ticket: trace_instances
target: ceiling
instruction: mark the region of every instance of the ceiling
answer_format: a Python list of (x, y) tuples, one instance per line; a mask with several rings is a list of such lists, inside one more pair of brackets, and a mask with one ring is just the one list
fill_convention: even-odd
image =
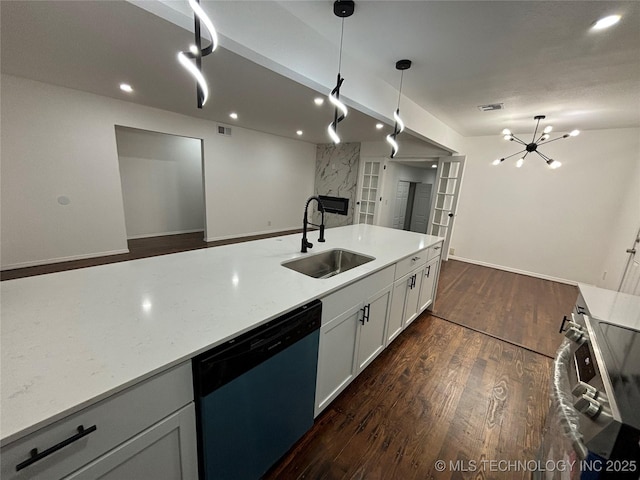
[[(344, 58), (357, 58), (369, 73), (397, 89), (400, 77), (393, 66), (398, 58), (411, 58), (414, 66), (404, 74), (403, 95), (464, 136), (498, 134), (506, 125), (515, 132), (532, 132), (534, 115), (545, 114), (557, 131), (640, 127), (640, 2), (594, 1), (362, 1), (356, 1), (356, 13), (345, 21)], [(211, 84), (212, 97), (203, 110), (197, 110), (193, 80), (177, 63), (176, 53), (193, 42), (193, 33), (132, 4), (119, 1), (76, 1), (1, 2), (1, 67), (3, 72), (198, 117), (316, 143), (328, 143), (326, 127), (333, 114), (329, 104), (318, 107), (312, 102), (318, 92), (223, 48), (203, 60), (203, 72)], [(222, 34), (231, 39), (231, 33), (264, 34), (264, 42), (279, 45), (293, 56), (303, 54), (307, 37), (323, 38), (336, 53), (340, 23), (331, 10), (332, 1), (243, 1), (225, 2), (202, 0), (202, 5), (222, 26)], [(338, 125), (343, 141), (381, 141), (390, 130), (388, 116), (369, 111), (370, 116), (351, 108), (348, 119)], [(615, 12), (624, 16), (619, 24), (608, 30), (595, 33), (588, 28), (596, 19)], [(489, 103), (504, 103), (504, 111), (480, 112), (476, 106)], [(121, 82), (131, 83), (135, 90), (130, 96), (117, 89)], [(288, 12), (288, 28), (279, 28), (283, 10)], [(383, 131), (374, 129), (377, 120), (386, 120)], [(238, 111), (238, 120), (229, 119), (229, 112)], [(430, 150), (434, 156), (443, 151), (434, 147)], [(173, 2), (184, 9), (187, 2)]]

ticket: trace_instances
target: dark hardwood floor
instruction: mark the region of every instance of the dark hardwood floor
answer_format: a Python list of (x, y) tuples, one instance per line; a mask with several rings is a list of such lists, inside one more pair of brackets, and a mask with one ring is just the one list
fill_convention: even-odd
[(75, 269), (120, 262), (197, 249), (255, 240), (300, 232), (302, 230), (291, 230), (268, 234), (263, 234), (209, 242), (204, 242), (204, 232), (198, 232), (127, 240), (129, 253), (90, 258), (2, 271), (0, 273), (0, 281), (8, 280)]
[[(314, 426), (266, 476), (266, 480), (285, 479), (530, 479), (532, 472), (520, 466), (536, 459), (549, 404), (552, 358), (563, 337), (557, 332), (560, 319), (571, 310), (577, 296), (576, 287), (451, 260), (443, 264), (433, 315), (425, 313), (410, 326), (317, 418)], [(444, 461), (445, 469), (437, 469), (437, 461)]]
[(578, 289), (574, 286), (453, 260), (449, 260), (442, 265), (436, 301), (432, 313), (437, 316), (478, 331), (483, 332), (548, 356), (553, 357), (563, 337), (557, 334), (563, 316), (570, 313), (578, 295)]
[[(534, 460), (549, 405), (549, 385), (552, 360), (546, 357), (428, 314), (424, 314), (411, 325), (317, 418), (314, 426), (301, 440), (264, 478), (271, 479), (469, 479), (491, 478), (518, 479), (530, 478), (531, 472), (514, 470), (503, 472), (489, 462)], [(454, 471), (449, 462), (457, 462), (460, 468), (470, 470), (471, 461), (476, 462), (477, 472)], [(437, 471), (436, 460), (446, 461), (444, 471)]]

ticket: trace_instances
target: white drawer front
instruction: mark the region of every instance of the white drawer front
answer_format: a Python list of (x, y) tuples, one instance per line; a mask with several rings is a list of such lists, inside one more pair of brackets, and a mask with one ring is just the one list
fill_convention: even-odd
[(394, 281), (394, 266), (392, 265), (372, 274), (322, 298), (322, 324), (324, 325), (336, 317), (362, 301), (369, 296), (383, 289)]
[[(191, 402), (193, 397), (191, 362), (187, 362), (164, 373), (160, 374), (70, 416), (58, 421), (4, 447), (1, 451), (1, 472), (0, 477), (4, 480), (17, 479), (58, 479), (78, 469), (172, 413)], [(79, 425), (87, 430), (95, 425), (95, 430), (17, 472), (16, 466), (29, 459), (31, 450), (36, 449), (40, 453), (63, 442), (77, 434)]]
[(396, 263), (395, 278), (396, 280), (402, 277), (416, 268), (423, 265), (427, 263), (428, 249), (423, 249), (401, 260)]
[(440, 255), (441, 256), (443, 243), (441, 242), (437, 244), (432, 246), (427, 249), (427, 261), (428, 261)]

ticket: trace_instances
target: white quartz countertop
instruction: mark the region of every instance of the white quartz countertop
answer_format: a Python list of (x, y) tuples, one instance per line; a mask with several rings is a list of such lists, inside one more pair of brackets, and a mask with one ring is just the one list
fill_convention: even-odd
[[(325, 244), (317, 243), (318, 232), (311, 232), (308, 237), (315, 247), (306, 254), (300, 253), (301, 234), (286, 236), (7, 281), (1, 282), (1, 329), (0, 432), (3, 445), (194, 356), (241, 333), (395, 262), (421, 249), (441, 242), (442, 238), (369, 225), (355, 225), (327, 230)], [(375, 260), (329, 279), (315, 279), (281, 266), (284, 261), (334, 248), (342, 248), (372, 256)]]
[(599, 320), (633, 329), (640, 331), (640, 296), (636, 296), (600, 288), (586, 284), (579, 284), (579, 289), (581, 294), (592, 317)]

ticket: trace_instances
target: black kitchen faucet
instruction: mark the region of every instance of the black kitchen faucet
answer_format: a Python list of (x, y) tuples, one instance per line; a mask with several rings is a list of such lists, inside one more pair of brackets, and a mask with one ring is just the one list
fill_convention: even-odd
[[(301, 252), (306, 253), (308, 248), (312, 248), (313, 244), (307, 240), (307, 226), (310, 225), (319, 227), (320, 231), (318, 242), (325, 242), (324, 233), (325, 226), (324, 223), (324, 217), (325, 211), (323, 206), (318, 196), (311, 196), (307, 201), (305, 207), (303, 221), (303, 234), (301, 246)], [(317, 225), (309, 222), (307, 218), (309, 205), (312, 200), (316, 200), (317, 203), (321, 212), (321, 224)]]

